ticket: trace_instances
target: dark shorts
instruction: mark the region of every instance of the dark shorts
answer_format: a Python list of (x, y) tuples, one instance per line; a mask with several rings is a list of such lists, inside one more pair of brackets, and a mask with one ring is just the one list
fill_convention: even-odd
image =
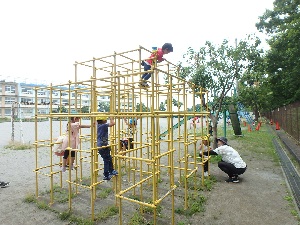
[(129, 138), (127, 141), (127, 139), (121, 140), (120, 141), (121, 146), (125, 146), (125, 147), (128, 151), (128, 147), (130, 141), (130, 149), (133, 149), (133, 145), (132, 141), (133, 143), (133, 138)]

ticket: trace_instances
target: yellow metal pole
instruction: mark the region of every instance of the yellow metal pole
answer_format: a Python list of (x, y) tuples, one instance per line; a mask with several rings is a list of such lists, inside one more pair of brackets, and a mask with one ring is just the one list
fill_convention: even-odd
[(38, 117), (37, 98), (37, 91), (35, 88), (35, 164), (36, 170), (35, 168), (36, 175), (35, 173), (36, 177), (36, 198), (38, 198), (38, 192), (39, 188), (38, 179), (38, 148)]
[[(54, 182), (53, 177), (54, 179), (53, 162), (53, 153), (52, 148), (53, 146), (51, 143), (50, 147), (50, 172), (51, 176), (50, 180), (50, 204), (53, 204), (54, 202), (54, 192), (53, 190), (54, 186)], [(50, 104), (50, 108), (48, 114), (50, 115), (48, 119), (49, 119), (50, 127), (50, 144), (51, 142), (52, 144), (53, 136), (53, 122), (51, 114), (52, 114), (52, 104)], [(50, 84), (50, 102), (52, 102), (52, 84)]]
[[(91, 160), (90, 165), (90, 173), (91, 179), (90, 177), (91, 183), (90, 182), (91, 190), (91, 216), (93, 221), (95, 218), (95, 209), (96, 189), (96, 185), (93, 185), (97, 183), (97, 172), (95, 173), (96, 170), (95, 155), (97, 155), (97, 151), (96, 154), (94, 149), (95, 149), (97, 145), (96, 146), (95, 141), (97, 137), (95, 130), (94, 125), (96, 124), (96, 118), (94, 117), (90, 117), (91, 127), (91, 131), (90, 156)], [(97, 112), (97, 102), (96, 89), (95, 91), (96, 85), (96, 80), (97, 76), (96, 71), (95, 59), (93, 59), (93, 73), (90, 90), (91, 94), (91, 107), (90, 112)]]

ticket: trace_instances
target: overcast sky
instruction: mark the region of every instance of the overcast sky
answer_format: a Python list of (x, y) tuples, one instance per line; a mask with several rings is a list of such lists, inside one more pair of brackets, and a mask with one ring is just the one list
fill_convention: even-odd
[(56, 84), (74, 79), (74, 62), (87, 60), (112, 54), (114, 51), (119, 52), (134, 49), (141, 45), (149, 49), (153, 46), (161, 47), (164, 42), (172, 42), (175, 51), (165, 57), (174, 63), (181, 59), (188, 47), (198, 48), (204, 44), (207, 40), (217, 44), (226, 39), (234, 41), (235, 38), (243, 39), (248, 35), (256, 32), (255, 24), (267, 8), (272, 9), (273, 5), (273, 0), (169, 0), (153, 0), (149, 1), (133, 0), (41, 0), (0, 0), (0, 79), (6, 79), (38, 83), (52, 82)]

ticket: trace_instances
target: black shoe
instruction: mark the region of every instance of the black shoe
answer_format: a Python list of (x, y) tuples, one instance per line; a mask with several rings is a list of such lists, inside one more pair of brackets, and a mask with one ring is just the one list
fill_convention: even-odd
[(110, 179), (114, 176), (112, 175), (107, 175), (109, 176), (105, 176), (104, 175), (103, 180), (112, 180)]
[(229, 183), (231, 182), (234, 183), (239, 183), (239, 181), (238, 177), (230, 177), (225, 181)]
[(149, 88), (149, 85), (145, 82), (141, 82), (143, 83), (139, 83), (139, 86), (142, 88)]
[(143, 62), (142, 60), (141, 65), (144, 66), (145, 64), (144, 60)]
[(118, 175), (118, 172), (116, 170), (112, 170), (114, 171), (110, 172), (110, 175), (115, 176), (113, 175)]
[(0, 186), (1, 188), (5, 188), (9, 186), (10, 183), (8, 182), (0, 182)]

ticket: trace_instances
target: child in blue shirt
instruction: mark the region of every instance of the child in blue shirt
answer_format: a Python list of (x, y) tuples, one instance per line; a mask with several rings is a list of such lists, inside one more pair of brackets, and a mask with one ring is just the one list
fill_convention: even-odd
[(115, 125), (114, 119), (110, 117), (110, 121), (111, 122), (107, 123), (107, 118), (105, 117), (98, 117), (96, 118), (97, 122), (97, 142), (98, 152), (101, 157), (102, 157), (104, 164), (104, 171), (103, 176), (104, 174), (104, 180), (110, 180), (114, 175), (118, 175), (118, 173), (113, 167), (112, 158), (110, 153), (111, 149), (108, 145), (108, 127), (111, 127)]

